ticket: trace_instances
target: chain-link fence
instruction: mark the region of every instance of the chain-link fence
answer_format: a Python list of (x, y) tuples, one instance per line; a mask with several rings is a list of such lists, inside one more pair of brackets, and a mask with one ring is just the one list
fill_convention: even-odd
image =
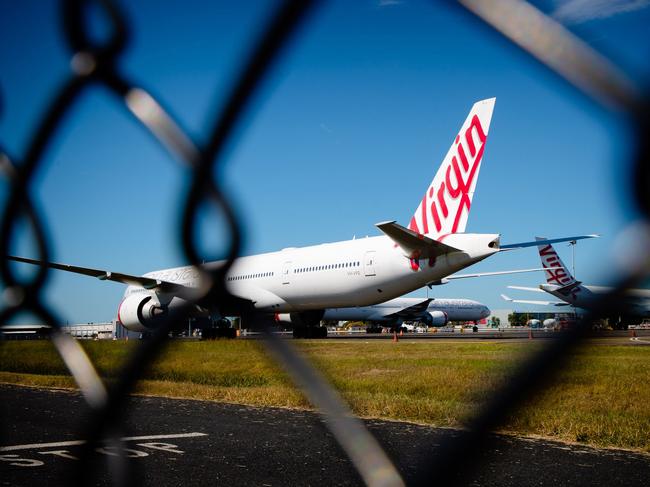
[[(26, 153), (18, 155), (0, 151), (0, 169), (9, 182), (9, 194), (1, 217), (0, 250), (3, 256), (9, 255), (12, 239), (20, 224), (30, 226), (40, 261), (49, 261), (51, 244), (45, 236), (43, 221), (32, 202), (34, 175), (55, 138), (63, 120), (90, 86), (102, 85), (114, 95), (115, 103), (123, 104), (160, 144), (190, 169), (192, 176), (178, 233), (187, 262), (201, 271), (202, 285), (187, 306), (174, 309), (148, 339), (141, 342), (124, 365), (118, 379), (109, 385), (102, 381), (80, 346), (69, 336), (53, 333), (53, 342), (76, 381), (92, 413), (87, 423), (86, 443), (74, 477), (79, 484), (93, 484), (92, 451), (109, 438), (119, 450), (124, 406), (141, 373), (162, 350), (172, 323), (184, 318), (195, 303), (222, 303), (234, 301), (225, 284), (225, 276), (240, 251), (242, 221), (224, 195), (220, 179), (215, 176), (227, 145), (265, 75), (290, 43), (297, 28), (314, 9), (313, 1), (284, 1), (269, 15), (269, 20), (233, 85), (203, 144), (191, 137), (162, 103), (119, 70), (118, 61), (128, 47), (129, 28), (117, 4), (109, 0), (97, 2), (110, 22), (110, 34), (102, 41), (95, 40), (84, 12), (90, 2), (69, 0), (61, 2), (65, 33), (71, 54), (72, 75), (58, 89), (31, 138)], [(594, 103), (626, 113), (635, 129), (637, 143), (636, 158), (630, 183), (637, 207), (646, 221), (650, 214), (650, 199), (648, 195), (648, 113), (646, 95), (628, 82), (615, 65), (548, 16), (522, 0), (462, 0), (457, 4), (443, 1), (445, 7), (458, 8), (482, 20), (488, 26), (511, 41)], [(650, 227), (643, 222), (632, 229), (635, 246), (620, 273), (611, 277), (615, 290), (600, 301), (599, 307), (569, 331), (547, 344), (518, 368), (518, 373), (500, 390), (495, 391), (490, 402), (468, 423), (468, 433), (443, 444), (440, 452), (420, 465), (416, 484), (463, 482), (459, 472), (468, 472), (467, 464), (460, 468), (461, 459), (471, 454), (477, 460), (492, 431), (499, 427), (516, 408), (550, 384), (572, 349), (578, 345), (594, 315), (617, 313), (623, 291), (644, 279), (650, 269)], [(367, 485), (403, 485), (403, 478), (362, 422), (355, 418), (338, 395), (309, 362), (296, 352), (289, 342), (267, 333), (266, 345), (325, 418), (328, 427)], [(45, 323), (63, 323), (58, 313), (43, 302), (48, 267), (40, 267), (32, 277), (18, 276), (5, 257), (0, 262), (0, 275), (5, 287), (0, 323), (5, 323), (20, 313), (29, 312)], [(227, 221), (225, 263), (207, 271), (195, 239), (199, 208), (212, 204)], [(116, 484), (128, 484), (130, 464), (120, 455), (110, 466)], [(246, 317), (264, 328), (266, 318), (249, 309)]]

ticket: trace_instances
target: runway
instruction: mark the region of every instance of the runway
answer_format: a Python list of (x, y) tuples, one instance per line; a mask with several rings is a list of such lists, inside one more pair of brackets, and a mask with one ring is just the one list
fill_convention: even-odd
[[(220, 485), (237, 486), (252, 485), (269, 486), (292, 485), (362, 485), (361, 481), (343, 454), (326, 431), (317, 413), (273, 408), (258, 408), (202, 401), (168, 399), (153, 397), (132, 397), (123, 435), (132, 465), (136, 468), (138, 485)], [(0, 385), (0, 401), (3, 420), (0, 453), (0, 473), (3, 485), (56, 485), (65, 483), (68, 476), (78, 465), (78, 456), (83, 440), (81, 425), (87, 411), (80, 396), (73, 392)], [(499, 435), (480, 458), (467, 458), (467, 466), (480, 465), (468, 478), (470, 485), (526, 485), (645, 486), (650, 476), (650, 455), (619, 450), (602, 450), (541, 440), (523, 439)], [(415, 478), (415, 468), (421, 458), (435, 454), (442, 440), (463, 432), (399, 422), (368, 420), (366, 424), (396, 463), (407, 484)], [(109, 446), (98, 449), (97, 459), (109, 459), (115, 452)], [(91, 483), (98, 485), (110, 485), (110, 479), (101, 475)]]
[[(462, 331), (441, 331), (433, 333), (422, 333), (406, 332), (397, 336), (398, 340), (420, 341), (425, 340), (499, 340), (510, 341), (549, 340), (559, 338), (563, 332), (540, 329), (518, 328), (505, 328), (501, 330), (488, 329), (482, 328), (477, 333), (469, 329)], [(643, 346), (650, 345), (650, 329), (633, 331), (621, 330), (591, 331), (584, 339), (604, 339), (601, 344), (630, 345)], [(327, 339), (346, 340), (395, 340), (394, 334), (389, 333), (367, 333), (363, 331), (348, 332), (344, 331), (336, 332), (328, 331)], [(237, 339), (260, 339), (265, 336), (260, 332), (253, 332), (247, 331)], [(277, 333), (290, 340), (293, 333), (288, 331)]]

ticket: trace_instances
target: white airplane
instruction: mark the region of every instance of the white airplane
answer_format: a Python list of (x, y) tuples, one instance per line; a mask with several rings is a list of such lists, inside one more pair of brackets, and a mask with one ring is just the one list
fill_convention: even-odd
[[(325, 310), (323, 320), (349, 321), (364, 321), (376, 324), (386, 324), (394, 328), (398, 327), (405, 321), (414, 321), (422, 323), (427, 326), (440, 327), (444, 326), (450, 321), (478, 321), (490, 315), (490, 309), (482, 303), (467, 299), (433, 298), (406, 298), (402, 297), (371, 306), (340, 308), (329, 308)], [(287, 316), (279, 315), (278, 320), (282, 321)]]
[[(96, 269), (37, 261), (20, 257), (7, 257), (13, 260), (93, 276), (99, 279), (120, 282), (128, 285), (118, 309), (118, 320), (128, 329), (145, 333), (155, 327), (160, 317), (189, 300), (196, 303), (195, 312), (197, 316), (214, 315), (244, 317), (263, 314), (271, 318), (278, 313), (291, 313), (295, 326), (310, 326), (307, 336), (323, 336), (325, 328), (315, 331), (327, 308), (368, 306), (401, 296), (429, 284), (443, 282), (445, 277), (501, 251), (537, 245), (535, 241), (501, 246), (499, 234), (478, 234), (464, 233), (483, 157), (495, 101), (493, 97), (475, 103), (462, 126), (406, 228), (391, 220), (376, 225), (385, 235), (298, 248), (287, 248), (280, 251), (238, 258), (229, 270), (226, 285), (236, 300), (214, 303), (195, 298), (202, 288), (199, 270), (190, 266), (156, 271), (137, 276)], [(546, 241), (550, 243), (587, 238), (591, 236), (574, 236)], [(204, 264), (207, 269), (221, 267), (222, 261)]]
[[(554, 306), (571, 306), (588, 310), (593, 308), (603, 294), (610, 292), (613, 288), (598, 286), (587, 286), (576, 280), (559, 256), (553, 246), (540, 237), (535, 237), (540, 243), (538, 248), (541, 261), (545, 271), (547, 283), (535, 288), (519, 286), (508, 286), (508, 288), (550, 294), (561, 301), (545, 300), (525, 300), (513, 299), (502, 293), (502, 298), (510, 302)], [(626, 315), (637, 316), (650, 316), (650, 289), (629, 289), (626, 294), (626, 302), (621, 305), (626, 309)]]

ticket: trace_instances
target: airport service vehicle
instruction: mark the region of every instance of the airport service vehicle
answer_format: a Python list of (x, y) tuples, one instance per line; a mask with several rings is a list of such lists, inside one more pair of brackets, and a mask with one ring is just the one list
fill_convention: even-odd
[[(538, 248), (540, 258), (546, 274), (546, 284), (541, 284), (536, 288), (517, 286), (508, 286), (508, 288), (520, 290), (550, 294), (561, 301), (545, 300), (527, 300), (513, 299), (502, 293), (502, 298), (510, 302), (554, 306), (570, 306), (587, 310), (595, 307), (601, 295), (612, 291), (609, 287), (583, 285), (581, 281), (577, 281), (560, 258), (553, 246), (541, 237), (536, 237), (539, 243)], [(650, 289), (629, 289), (625, 295), (625, 301), (621, 307), (626, 309), (626, 314), (632, 316), (650, 316)]]
[[(208, 302), (200, 297), (200, 272), (191, 266), (156, 271), (138, 276), (96, 269), (37, 261), (19, 257), (10, 257), (14, 260), (92, 276), (102, 280), (117, 281), (128, 285), (118, 309), (118, 320), (128, 329), (145, 333), (155, 327), (159, 319), (175, 307), (186, 304), (189, 298), (195, 304), (195, 313), (199, 315), (242, 316), (245, 324), (249, 316), (267, 316), (271, 319), (276, 313), (290, 313), (294, 327), (304, 327), (307, 331), (299, 336), (324, 336), (327, 328), (319, 326), (325, 309), (371, 305), (401, 296), (429, 284), (439, 283), (452, 274), (501, 251), (536, 245), (536, 241), (501, 246), (499, 234), (480, 234), (464, 233), (483, 157), (495, 101), (492, 97), (475, 103), (428, 187), (407, 228), (393, 221), (386, 221), (375, 225), (385, 235), (298, 248), (287, 248), (281, 251), (238, 258), (228, 272), (226, 285), (235, 298), (229, 302)], [(574, 236), (545, 241), (549, 243), (581, 239), (590, 236)], [(207, 268), (218, 268), (222, 262), (203, 264)]]
[[(404, 321), (418, 322), (430, 327), (443, 327), (450, 321), (478, 321), (490, 315), (490, 308), (479, 302), (467, 299), (433, 298), (409, 298), (403, 297), (387, 301), (383, 303), (368, 306), (341, 308), (329, 308), (324, 311), (323, 320), (351, 321), (365, 321), (374, 324), (384, 324), (396, 328), (400, 327)], [(280, 315), (280, 320), (286, 316)]]

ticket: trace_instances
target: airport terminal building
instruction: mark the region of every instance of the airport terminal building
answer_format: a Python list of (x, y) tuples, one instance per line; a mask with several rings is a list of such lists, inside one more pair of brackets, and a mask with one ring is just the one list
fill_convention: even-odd
[[(89, 339), (94, 340), (105, 339), (109, 340), (118, 339), (136, 339), (140, 337), (140, 333), (130, 332), (115, 320), (110, 322), (78, 324), (61, 326), (61, 331), (78, 339)], [(4, 327), (0, 328), (0, 339), (13, 340), (23, 340), (48, 338), (52, 330), (51, 327), (44, 325), (9, 325)]]
[(116, 339), (139, 338), (139, 333), (130, 332), (115, 320), (110, 322), (81, 324), (62, 326), (61, 330), (65, 333), (80, 339)]

